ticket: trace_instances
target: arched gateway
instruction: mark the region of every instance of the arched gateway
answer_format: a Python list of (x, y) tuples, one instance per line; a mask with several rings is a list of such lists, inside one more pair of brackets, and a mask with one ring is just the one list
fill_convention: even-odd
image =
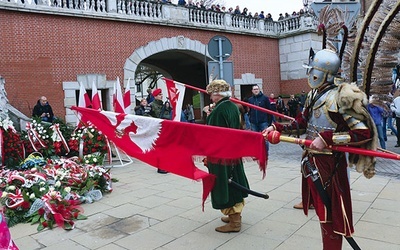
[[(124, 75), (125, 87), (128, 79), (135, 79), (137, 69), (140, 64), (147, 65), (158, 70), (166, 77), (204, 89), (208, 81), (210, 72), (207, 72), (207, 65), (209, 61), (213, 60), (208, 52), (207, 45), (195, 40), (182, 36), (167, 38), (163, 38), (159, 40), (150, 42), (146, 45), (136, 49), (126, 61), (124, 67)], [(235, 79), (233, 84), (236, 85), (235, 90), (235, 96), (239, 98), (243, 95), (241, 89), (241, 85), (252, 84), (257, 83), (262, 85), (262, 79), (255, 79), (254, 74), (245, 74), (246, 76), (251, 75), (254, 81), (249, 82), (242, 79)], [(131, 91), (134, 96), (130, 99), (140, 98), (146, 95), (146, 91), (147, 86), (141, 86)], [(192, 97), (191, 90), (188, 90), (186, 98)], [(201, 98), (201, 104), (204, 104), (204, 98)]]
[[(163, 38), (159, 40), (150, 42), (146, 45), (136, 49), (126, 61), (124, 67), (124, 81), (126, 86), (128, 79), (135, 79), (139, 65), (147, 66), (158, 71), (166, 77), (204, 89), (208, 79), (206, 67), (208, 61), (212, 60), (207, 51), (207, 46), (199, 41), (182, 36), (167, 38)], [(145, 82), (143, 85), (138, 85), (131, 89), (132, 95), (131, 100), (139, 99), (147, 95), (146, 90), (148, 87)], [(193, 95), (189, 89), (184, 97), (187, 99)]]

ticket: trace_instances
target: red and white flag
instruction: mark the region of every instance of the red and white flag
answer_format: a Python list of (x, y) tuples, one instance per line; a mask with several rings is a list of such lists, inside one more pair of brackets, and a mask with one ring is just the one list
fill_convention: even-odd
[(126, 86), (123, 98), (124, 104), (124, 109), (126, 114), (130, 114), (131, 112), (131, 103), (130, 82), (130, 78), (129, 78)]
[(170, 101), (173, 111), (172, 116), (173, 114), (172, 120), (176, 121), (180, 121), (183, 103), (183, 101), (185, 93), (185, 89), (186, 89), (185, 85), (175, 81), (165, 78), (164, 79), (166, 83), (166, 84), (169, 101)]
[(91, 103), (89, 95), (87, 93), (85, 88), (82, 83), (80, 83), (80, 87), (79, 98), (78, 105), (79, 107), (83, 107), (87, 108), (91, 106)]
[(92, 86), (92, 108), (97, 110), (101, 110), (102, 109), (101, 104), (100, 98), (95, 81), (93, 81)]
[(118, 113), (123, 113), (125, 112), (125, 108), (123, 98), (119, 77), (117, 77), (117, 81), (114, 84), (113, 103), (114, 111)]
[(143, 116), (140, 116), (88, 109), (77, 107), (72, 107), (72, 109), (80, 113), (83, 121), (90, 122), (122, 150), (129, 155), (157, 168), (194, 180), (202, 180), (203, 184), (203, 204), (213, 187), (215, 182), (215, 176), (208, 173), (196, 167), (193, 161), (193, 157), (205, 156), (220, 159), (232, 160), (244, 157), (250, 157), (258, 159), (260, 169), (265, 177), (266, 159), (266, 154), (265, 141), (261, 133), (249, 131), (188, 123), (183, 123)]
[[(86, 91), (85, 88), (82, 83), (79, 83), (80, 87), (78, 103), (79, 108), (80, 107), (87, 108), (91, 106), (91, 102), (89, 96)], [(78, 113), (77, 118), (77, 122), (75, 123), (79, 126), (81, 119), (81, 117)]]

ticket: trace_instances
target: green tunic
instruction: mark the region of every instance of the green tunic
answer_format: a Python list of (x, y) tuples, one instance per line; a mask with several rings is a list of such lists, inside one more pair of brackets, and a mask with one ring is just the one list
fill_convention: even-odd
[(150, 115), (153, 117), (158, 118), (171, 120), (171, 114), (169, 108), (168, 111), (165, 107), (165, 105), (162, 100), (158, 100), (156, 99), (152, 102), (150, 103), (151, 109)]
[[(249, 187), (248, 181), (245, 174), (242, 161), (241, 159), (230, 160), (218, 159), (208, 159), (207, 165), (210, 173), (217, 176), (215, 185), (211, 193), (211, 201), (214, 209), (221, 209), (233, 207), (237, 203), (243, 202), (243, 198), (249, 196), (246, 192), (236, 189), (228, 184), (228, 179), (232, 177), (234, 181), (245, 187)], [(207, 118), (207, 125), (240, 129), (240, 113), (237, 106), (228, 99), (230, 98), (224, 98), (218, 102), (215, 107)], [(229, 144), (229, 141), (225, 142)], [(236, 145), (239, 147), (242, 145)]]

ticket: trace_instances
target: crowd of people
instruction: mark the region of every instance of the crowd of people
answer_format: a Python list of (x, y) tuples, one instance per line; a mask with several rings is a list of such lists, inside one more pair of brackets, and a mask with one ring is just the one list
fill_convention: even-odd
[[(211, 11), (229, 13), (235, 15), (241, 15), (246, 17), (250, 17), (260, 19), (264, 19), (267, 21), (274, 21), (271, 13), (266, 13), (262, 10), (258, 12), (251, 13), (246, 6), (242, 10), (238, 4), (235, 8), (231, 7), (227, 8), (225, 6), (218, 4), (212, 4), (211, 6), (207, 7), (203, 1), (198, 1), (194, 2), (193, 0), (179, 0), (177, 4), (178, 6), (182, 6), (190, 8), (197, 8)], [(297, 11), (293, 11), (292, 14), (287, 13), (279, 15), (278, 21), (289, 18), (299, 16), (305, 14), (304, 8)], [(159, 0), (162, 2), (167, 3), (171, 3), (171, 0)]]
[[(291, 94), (286, 104), (284, 98), (280, 94), (277, 99), (274, 93), (271, 93), (268, 97), (262, 93), (257, 84), (252, 87), (252, 96), (246, 101), (253, 105), (254, 105), (277, 112), (283, 115), (290, 116), (294, 118), (303, 110), (305, 103), (306, 99), (306, 95), (305, 91), (298, 95)], [(270, 126), (273, 122), (278, 121), (282, 121), (282, 118), (267, 114), (261, 111), (249, 108), (246, 107), (245, 119), (246, 123), (246, 129), (256, 131), (263, 130), (266, 126)]]

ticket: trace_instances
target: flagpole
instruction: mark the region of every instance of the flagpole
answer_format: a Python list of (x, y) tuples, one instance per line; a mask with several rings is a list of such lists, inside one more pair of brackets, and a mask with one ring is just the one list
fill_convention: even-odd
[[(327, 147), (333, 151), (337, 151), (341, 152), (350, 153), (369, 156), (374, 157), (378, 157), (396, 160), (400, 160), (400, 155), (390, 151), (382, 152), (360, 148), (348, 146), (331, 145)], [(267, 134), (269, 135), (264, 135), (265, 139), (269, 141), (270, 143), (275, 144), (279, 143), (281, 141), (302, 145), (309, 147), (313, 140), (309, 140), (291, 137), (286, 136), (282, 136), (278, 131), (273, 131)]]
[(233, 102), (247, 106), (251, 108), (259, 110), (270, 114), (281, 118), (287, 119), (293, 121), (295, 120), (295, 118), (288, 116), (282, 114), (271, 110), (265, 109), (261, 107), (245, 102), (231, 97), (230, 100)]
[[(275, 116), (293, 121), (295, 120), (295, 118), (288, 116), (282, 114), (277, 112), (260, 107), (234, 98), (230, 97), (230, 99), (232, 102), (240, 104), (257, 110), (270, 114)], [(206, 90), (199, 88), (186, 84), (169, 79), (164, 77), (163, 79), (166, 80), (174, 81), (175, 83), (180, 84), (188, 88), (208, 94)]]

